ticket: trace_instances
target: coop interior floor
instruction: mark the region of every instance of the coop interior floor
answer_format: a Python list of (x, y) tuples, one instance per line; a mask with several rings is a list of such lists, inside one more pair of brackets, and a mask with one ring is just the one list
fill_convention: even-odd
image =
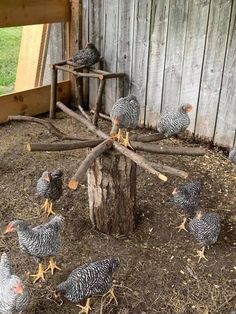
[[(89, 218), (86, 182), (78, 191), (72, 191), (67, 188), (67, 183), (86, 154), (86, 150), (78, 150), (62, 152), (27, 152), (25, 144), (31, 142), (51, 142), (56, 141), (42, 126), (25, 122), (0, 125), (0, 210), (1, 232), (9, 221), (18, 218), (28, 219), (33, 226), (48, 221), (40, 215), (40, 208), (43, 202), (36, 194), (36, 183), (43, 170), (61, 168), (64, 172), (64, 195), (56, 204), (56, 211), (65, 217), (65, 228), (63, 234), (63, 247), (56, 261), (63, 271), (57, 273), (52, 277), (48, 274), (46, 283), (32, 284), (32, 280), (29, 276), (29, 271), (34, 272), (37, 266), (33, 259), (27, 256), (20, 251), (16, 234), (0, 238), (0, 251), (8, 251), (17, 274), (21, 275), (28, 284), (31, 291), (31, 300), (28, 313), (52, 314), (57, 313), (79, 313), (79, 308), (66, 301), (61, 305), (54, 300), (53, 290), (74, 268), (88, 262), (117, 255), (121, 261), (121, 266), (114, 276), (117, 285), (115, 289), (119, 304), (118, 306), (111, 304), (104, 309), (104, 313), (131, 314), (180, 313), (227, 313), (236, 308), (236, 240), (235, 232), (236, 220), (236, 199), (235, 184), (236, 168), (220, 152), (207, 150), (207, 154), (202, 157), (171, 156), (148, 154), (144, 154), (149, 160), (161, 162), (189, 172), (189, 180), (202, 179), (204, 185), (202, 197), (202, 207), (216, 211), (220, 215), (222, 222), (222, 231), (218, 243), (207, 251), (208, 262), (197, 263), (194, 251), (199, 248), (189, 234), (183, 231), (179, 233), (175, 228), (183, 219), (171, 201), (171, 192), (176, 185), (183, 184), (184, 180), (170, 175), (166, 183), (138, 168), (137, 206), (139, 213), (139, 222), (136, 231), (128, 237), (118, 236), (108, 236), (93, 230)], [(69, 133), (84, 134), (88, 132), (77, 122), (60, 114), (55, 122), (56, 126)], [(92, 313), (99, 313), (100, 299), (95, 297), (92, 301)], [(166, 145), (191, 145), (178, 140), (166, 140)], [(109, 130), (109, 122), (100, 121), (100, 126), (105, 130)]]

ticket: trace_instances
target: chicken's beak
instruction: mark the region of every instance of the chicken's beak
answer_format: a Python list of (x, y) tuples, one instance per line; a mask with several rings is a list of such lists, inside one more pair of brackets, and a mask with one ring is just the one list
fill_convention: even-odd
[(193, 109), (192, 105), (188, 105), (187, 110), (187, 112), (192, 112), (193, 110)]
[(175, 188), (172, 193), (172, 195), (178, 194), (177, 193), (177, 188)]
[(45, 176), (45, 180), (49, 182), (51, 181), (51, 174), (49, 173)]
[(8, 225), (4, 233), (5, 234), (10, 233), (15, 231), (15, 230), (12, 224), (8, 224)]
[(17, 283), (17, 284), (14, 288), (15, 293), (19, 294), (23, 294), (24, 290), (24, 285), (23, 287), (22, 283)]

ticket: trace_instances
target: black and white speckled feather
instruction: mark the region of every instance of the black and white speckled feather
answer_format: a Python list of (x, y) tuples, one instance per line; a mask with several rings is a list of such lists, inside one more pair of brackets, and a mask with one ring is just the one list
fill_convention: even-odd
[(133, 129), (133, 128), (137, 127), (139, 119), (140, 111), (140, 105), (137, 100), (137, 98), (133, 95), (129, 95), (129, 96), (122, 98), (118, 99), (114, 105), (113, 106), (110, 115), (113, 125), (111, 133), (117, 133), (118, 129), (121, 128)]
[[(62, 188), (63, 183), (62, 180), (63, 173), (60, 169), (56, 170), (51, 173), (47, 171), (43, 172), (43, 173), (40, 179), (38, 180), (37, 185), (37, 190), (38, 194), (46, 199), (48, 199), (52, 201), (58, 200), (61, 196), (63, 191)], [(46, 181), (45, 177), (49, 176), (50, 180), (51, 181)]]
[(192, 219), (191, 220), (189, 224), (189, 228), (190, 232), (199, 243), (202, 246), (208, 246), (214, 244), (217, 240), (221, 229), (220, 218), (218, 214), (213, 212), (207, 212), (200, 210), (196, 212), (196, 216)]
[(191, 182), (179, 188), (176, 188), (173, 193), (174, 197), (174, 202), (179, 208), (183, 210), (185, 214), (189, 215), (192, 219), (195, 216), (196, 212), (199, 208), (200, 204), (200, 198), (201, 188), (202, 186), (200, 182), (196, 181), (197, 182)]
[(91, 66), (100, 61), (100, 54), (94, 44), (90, 43), (88, 43), (84, 49), (79, 50), (79, 52), (74, 56), (73, 61), (75, 63), (81, 66), (83, 65), (87, 66)]
[(19, 242), (22, 251), (34, 257), (37, 262), (40, 262), (43, 257), (55, 256), (59, 249), (61, 244), (60, 237), (60, 231), (62, 230), (64, 218), (60, 215), (55, 215), (48, 223), (41, 225), (37, 226), (31, 229), (24, 220), (15, 220), (9, 224), (17, 231)]
[(229, 159), (236, 165), (236, 146), (230, 151), (229, 155)]
[(98, 295), (102, 295), (109, 291), (112, 286), (112, 275), (113, 273), (119, 265), (119, 261), (115, 257), (110, 259), (106, 259), (101, 261), (97, 261), (89, 264), (86, 264), (77, 268), (68, 276), (67, 280), (63, 282), (57, 287), (57, 291), (62, 293), (64, 296), (66, 298), (72, 302), (78, 302), (89, 297)]
[(158, 132), (159, 132), (167, 137), (168, 137), (179, 134), (187, 129), (187, 128), (190, 124), (190, 119), (187, 112), (191, 110), (192, 110), (192, 106), (187, 104), (186, 105), (182, 105), (178, 110), (177, 112), (168, 112), (161, 114), (160, 118), (158, 122), (157, 127)]
[[(25, 310), (29, 302), (29, 292), (27, 288), (23, 283), (21, 279), (17, 276), (12, 274), (10, 264), (6, 253), (3, 253), (1, 257), (0, 266), (0, 314), (6, 314), (21, 313), (21, 311)], [(14, 287), (20, 283), (23, 287), (23, 291), (21, 294), (14, 292)]]

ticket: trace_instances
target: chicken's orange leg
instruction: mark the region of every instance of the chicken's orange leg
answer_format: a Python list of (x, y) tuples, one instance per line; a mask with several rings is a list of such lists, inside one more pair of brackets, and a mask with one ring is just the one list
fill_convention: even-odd
[(180, 230), (185, 230), (187, 232), (189, 231), (187, 230), (185, 225), (186, 225), (187, 218), (184, 218), (183, 222), (178, 226), (175, 228), (179, 229), (178, 232), (182, 231)]
[(49, 206), (47, 212), (47, 216), (48, 218), (51, 214), (55, 214), (55, 213), (52, 209), (53, 205), (52, 201), (49, 201)]
[(54, 274), (54, 270), (57, 269), (57, 270), (61, 270), (62, 269), (58, 267), (54, 261), (54, 258), (52, 257), (50, 257), (49, 265), (48, 268), (44, 271), (46, 272), (51, 269), (51, 274), (53, 275)]
[(201, 250), (197, 250), (197, 255), (195, 256), (199, 257), (198, 262), (199, 263), (202, 258), (206, 260), (209, 260), (205, 257), (204, 253), (205, 249), (205, 247), (201, 247), (203, 248)]
[(91, 309), (90, 304), (90, 298), (88, 298), (86, 302), (86, 305), (84, 306), (79, 305), (79, 304), (75, 306), (77, 306), (81, 308), (81, 311), (78, 313), (81, 314), (83, 313), (88, 314)]
[(49, 206), (49, 201), (50, 200), (46, 199), (44, 204), (42, 208), (43, 210), (44, 208), (44, 212), (46, 215), (48, 211), (49, 209), (50, 204)]
[(114, 293), (114, 287), (112, 287), (107, 293), (103, 295), (101, 301), (100, 314), (102, 314), (103, 310), (104, 298), (107, 298), (105, 297), (110, 296), (110, 299), (107, 304), (108, 305), (110, 304), (112, 300), (115, 300), (116, 305), (118, 305), (118, 302), (116, 297)]
[(34, 277), (35, 277), (35, 280), (32, 282), (35, 283), (40, 279), (42, 279), (42, 281), (45, 281), (45, 279), (44, 275), (45, 271), (44, 272), (42, 263), (39, 263), (38, 272), (37, 274), (31, 275), (29, 276)]
[(129, 132), (126, 132), (126, 136), (123, 140), (122, 144), (126, 147), (128, 147), (132, 149), (133, 150), (134, 150), (131, 144), (130, 145), (129, 136)]

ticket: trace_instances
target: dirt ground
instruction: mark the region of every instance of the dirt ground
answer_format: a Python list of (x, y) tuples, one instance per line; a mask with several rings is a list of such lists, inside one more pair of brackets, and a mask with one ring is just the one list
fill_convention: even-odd
[[(65, 217), (65, 227), (62, 235), (63, 247), (56, 260), (63, 270), (52, 276), (48, 273), (46, 283), (33, 284), (28, 274), (36, 271), (37, 267), (34, 260), (20, 251), (16, 234), (0, 237), (0, 252), (7, 251), (18, 274), (27, 282), (31, 292), (31, 300), (28, 313), (42, 314), (64, 313), (79, 313), (80, 309), (64, 299), (62, 304), (54, 299), (53, 292), (57, 284), (64, 280), (74, 268), (84, 263), (117, 255), (121, 261), (121, 266), (114, 275), (116, 285), (115, 290), (119, 305), (110, 304), (104, 308), (104, 314), (134, 314), (177, 313), (185, 314), (197, 313), (208, 314), (225, 313), (229, 314), (236, 309), (236, 235), (235, 231), (236, 221), (236, 167), (228, 161), (220, 150), (207, 150), (207, 155), (200, 157), (171, 156), (148, 154), (144, 154), (149, 160), (161, 162), (189, 172), (189, 180), (202, 179), (204, 186), (202, 196), (202, 207), (218, 212), (222, 222), (222, 231), (218, 242), (207, 251), (208, 260), (198, 264), (195, 256), (198, 245), (187, 232), (179, 232), (175, 228), (182, 220), (180, 213), (172, 202), (171, 193), (174, 187), (184, 183), (184, 180), (169, 175), (166, 183), (138, 168), (137, 208), (139, 215), (138, 228), (129, 237), (104, 235), (94, 230), (89, 220), (87, 190), (86, 183), (77, 191), (73, 192), (67, 188), (67, 183), (86, 154), (86, 150), (78, 150), (62, 152), (39, 152), (31, 153), (25, 150), (25, 144), (29, 142), (51, 142), (55, 140), (41, 125), (27, 123), (12, 123), (0, 126), (0, 196), (0, 220), (2, 233), (8, 222), (17, 218), (28, 219), (33, 227), (48, 220), (40, 214), (40, 208), (43, 202), (36, 194), (36, 183), (42, 172), (47, 169), (61, 168), (64, 172), (64, 194), (56, 204), (56, 210)], [(69, 133), (84, 134), (88, 132), (77, 123), (59, 113), (59, 118), (55, 122), (56, 126)], [(92, 298), (92, 313), (99, 314), (100, 298)], [(173, 139), (164, 141), (169, 145), (194, 145)], [(100, 122), (101, 127), (106, 130), (110, 123)]]

